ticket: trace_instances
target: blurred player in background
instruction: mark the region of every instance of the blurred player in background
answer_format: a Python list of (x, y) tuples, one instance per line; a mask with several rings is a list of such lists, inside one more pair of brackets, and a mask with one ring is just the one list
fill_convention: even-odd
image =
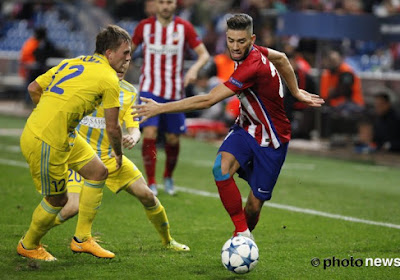
[[(177, 5), (176, 0), (156, 0), (156, 16), (141, 21), (135, 29), (132, 40), (133, 51), (142, 43), (144, 59), (140, 81), (140, 96), (150, 98), (162, 103), (178, 100), (184, 97), (184, 87), (196, 80), (199, 69), (208, 61), (209, 55), (204, 45), (199, 39), (192, 25), (188, 22), (174, 15)], [(148, 183), (152, 191), (157, 195), (157, 186), (155, 176), (157, 153), (156, 143), (159, 129), (165, 134), (165, 142), (166, 162), (163, 177), (166, 192), (171, 195), (175, 193), (172, 177), (179, 155), (179, 135), (186, 131), (184, 113), (176, 113), (157, 116), (149, 119), (142, 123), (143, 133), (142, 155)], [(183, 79), (183, 62), (186, 45), (194, 50), (198, 56), (197, 61), (192, 65)]]
[(118, 26), (110, 25), (98, 34), (96, 40), (96, 48), (94, 56), (84, 56), (64, 60), (58, 65), (39, 77), (29, 85), (28, 89), (33, 101), (37, 106), (28, 119), (20, 140), (21, 150), (29, 165), (31, 174), (36, 188), (44, 197), (33, 213), (31, 225), (25, 235), (18, 244), (17, 253), (25, 257), (53, 262), (56, 258), (46, 251), (40, 242), (43, 236), (54, 226), (56, 217), (59, 212), (68, 200), (66, 184), (68, 180), (68, 168), (72, 168), (86, 179), (81, 192), (79, 207), (79, 215), (75, 234), (71, 244), (72, 251), (89, 253), (102, 258), (113, 258), (115, 254), (100, 247), (93, 239), (91, 235), (92, 224), (102, 199), (103, 188), (108, 171), (95, 152), (85, 140), (74, 131), (76, 127), (85, 115), (91, 114), (102, 101), (105, 113), (104, 123), (114, 154), (114, 165), (117, 170), (122, 165), (122, 133), (118, 118), (120, 104), (119, 99), (119, 80), (116, 73), (122, 71), (131, 58), (131, 42), (129, 34)]
[[(111, 145), (105, 130), (104, 108), (101, 104), (91, 115), (84, 117), (77, 128), (78, 133), (88, 142), (108, 169), (108, 177), (106, 181), (106, 185), (112, 192), (117, 193), (123, 190), (138, 198), (144, 207), (147, 216), (154, 226), (160, 235), (164, 246), (169, 249), (179, 251), (190, 251), (189, 247), (175, 241), (170, 235), (169, 224), (165, 209), (157, 198), (149, 188), (141, 173), (132, 161), (124, 156), (122, 166), (118, 169), (115, 168)], [(137, 93), (133, 85), (124, 80), (125, 73), (130, 63), (127, 63), (123, 71), (117, 73), (120, 80), (120, 102), (119, 121), (122, 127), (123, 122), (129, 134), (124, 135), (122, 141), (125, 148), (131, 149), (139, 142), (141, 134), (139, 128), (139, 122), (133, 119), (131, 112), (131, 106), (135, 104)], [(85, 182), (78, 173), (71, 169), (69, 171), (69, 179), (67, 184), (68, 192), (68, 202), (58, 214), (56, 220), (56, 224), (60, 224), (78, 213), (79, 199), (80, 193)]]
[[(147, 104), (134, 106), (137, 115), (145, 121), (150, 117), (158, 114), (174, 112), (182, 112), (207, 108), (227, 98), (237, 94), (241, 104), (239, 117), (219, 149), (213, 168), (213, 173), (221, 200), (235, 227), (234, 235), (241, 235), (252, 238), (251, 232), (257, 224), (263, 203), (271, 198), (272, 192), (285, 159), (290, 135), (290, 123), (285, 114), (283, 102), (283, 91), (279, 73), (283, 76), (292, 95), (298, 100), (310, 106), (319, 107), (324, 101), (318, 96), (299, 89), (294, 72), (285, 54), (274, 50), (261, 47), (254, 45), (255, 37), (253, 30), (252, 18), (246, 14), (235, 14), (227, 20), (227, 44), (231, 57), (235, 62), (235, 71), (226, 82), (216, 87), (207, 94), (195, 96), (178, 101), (162, 104), (146, 98), (141, 99)], [(235, 173), (247, 181), (251, 188), (245, 207), (243, 210), (241, 195), (233, 177)]]

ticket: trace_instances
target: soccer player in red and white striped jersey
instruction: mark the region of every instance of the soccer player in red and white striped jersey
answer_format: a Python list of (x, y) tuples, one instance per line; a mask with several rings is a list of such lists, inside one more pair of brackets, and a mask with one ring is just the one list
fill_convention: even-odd
[[(143, 48), (143, 62), (140, 80), (140, 96), (150, 98), (160, 103), (164, 103), (184, 98), (184, 88), (196, 80), (198, 71), (209, 60), (209, 54), (204, 45), (199, 39), (193, 26), (188, 22), (174, 15), (177, 6), (176, 0), (156, 0), (156, 15), (140, 22), (134, 32), (132, 39), (133, 45), (131, 49), (135, 50), (141, 43)], [(141, 124), (143, 131), (143, 137), (142, 154), (148, 183), (153, 192), (157, 194), (155, 175), (156, 157), (156, 142), (158, 130), (165, 132), (165, 140), (166, 162), (164, 174), (164, 183), (167, 193), (174, 194), (172, 175), (177, 162), (179, 151), (179, 135), (186, 131), (184, 113), (161, 115), (149, 119)], [(183, 77), (183, 64), (185, 51), (188, 46), (196, 52), (198, 57), (196, 61)]]
[[(235, 70), (227, 82), (216, 87), (208, 94), (195, 96), (178, 101), (165, 104), (160, 104), (149, 99), (143, 98), (145, 105), (132, 106), (136, 109), (135, 114), (145, 119), (161, 113), (176, 112), (183, 112), (208, 108), (220, 101), (236, 94), (240, 100), (240, 115), (219, 149), (213, 168), (214, 177), (222, 203), (230, 216), (235, 227), (234, 235), (240, 234), (252, 238), (251, 232), (256, 226), (263, 203), (271, 198), (274, 187), (285, 159), (290, 135), (290, 123), (285, 114), (283, 102), (283, 95), (280, 74), (283, 77), (292, 95), (298, 100), (309, 106), (320, 107), (324, 102), (318, 95), (312, 94), (298, 88), (296, 77), (287, 57), (284, 53), (254, 45), (255, 37), (253, 31), (252, 18), (246, 14), (236, 14), (227, 20), (227, 46), (230, 53), (231, 59), (235, 61)], [(241, 195), (233, 178), (235, 173), (248, 182), (251, 189), (244, 209), (243, 210)]]

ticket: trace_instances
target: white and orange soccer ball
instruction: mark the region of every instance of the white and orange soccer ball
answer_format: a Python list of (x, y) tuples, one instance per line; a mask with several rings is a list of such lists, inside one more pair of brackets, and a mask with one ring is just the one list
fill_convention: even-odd
[(222, 262), (225, 268), (235, 273), (240, 274), (248, 273), (254, 269), (258, 262), (259, 257), (259, 253), (258, 248), (256, 244), (252, 239), (239, 235), (231, 238), (226, 241), (222, 248), (221, 252), (221, 256)]

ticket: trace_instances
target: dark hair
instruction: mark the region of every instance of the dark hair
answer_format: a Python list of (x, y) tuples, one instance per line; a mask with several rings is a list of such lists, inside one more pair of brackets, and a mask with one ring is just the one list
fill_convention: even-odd
[(116, 25), (108, 25), (107, 27), (100, 32), (98, 34), (96, 38), (96, 48), (95, 52), (101, 54), (105, 54), (106, 50), (110, 49), (112, 50), (116, 50), (120, 47), (123, 42), (131, 42), (131, 38), (128, 32), (122, 28)]
[(241, 13), (239, 14), (235, 14), (228, 18), (226, 24), (227, 22), (227, 27), (228, 29), (237, 30), (247, 30), (251, 31), (252, 34), (253, 32), (253, 21), (252, 17), (247, 14)]
[(34, 29), (34, 37), (38, 39), (38, 40), (42, 40), (46, 38), (47, 36), (47, 31), (45, 27), (38, 27)]
[(385, 92), (380, 92), (374, 95), (375, 98), (380, 98), (387, 102), (388, 103), (392, 102), (391, 101), (390, 99), (390, 95)]

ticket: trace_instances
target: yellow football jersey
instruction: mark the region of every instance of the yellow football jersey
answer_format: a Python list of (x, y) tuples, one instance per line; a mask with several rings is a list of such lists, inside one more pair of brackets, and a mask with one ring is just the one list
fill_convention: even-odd
[(83, 56), (64, 60), (58, 65), (37, 78), (36, 81), (44, 90), (39, 102), (27, 121), (27, 125), (34, 134), (49, 145), (59, 150), (68, 151), (73, 143), (75, 136), (75, 129), (84, 116), (93, 112), (98, 105), (102, 102), (104, 108), (120, 107), (119, 96), (120, 86), (116, 72), (109, 64), (108, 60), (102, 55), (96, 54), (92, 56)]
[[(90, 144), (97, 153), (99, 157), (103, 160), (111, 157), (112, 148), (105, 129), (104, 107), (102, 103), (93, 113), (83, 118), (77, 128), (77, 130), (82, 137)], [(137, 92), (134, 86), (124, 80), (120, 82), (120, 91), (119, 100), (120, 104), (119, 119), (121, 126), (125, 123), (125, 127), (139, 127), (139, 122), (132, 117), (131, 113), (132, 111), (131, 106), (136, 102), (137, 96)]]

